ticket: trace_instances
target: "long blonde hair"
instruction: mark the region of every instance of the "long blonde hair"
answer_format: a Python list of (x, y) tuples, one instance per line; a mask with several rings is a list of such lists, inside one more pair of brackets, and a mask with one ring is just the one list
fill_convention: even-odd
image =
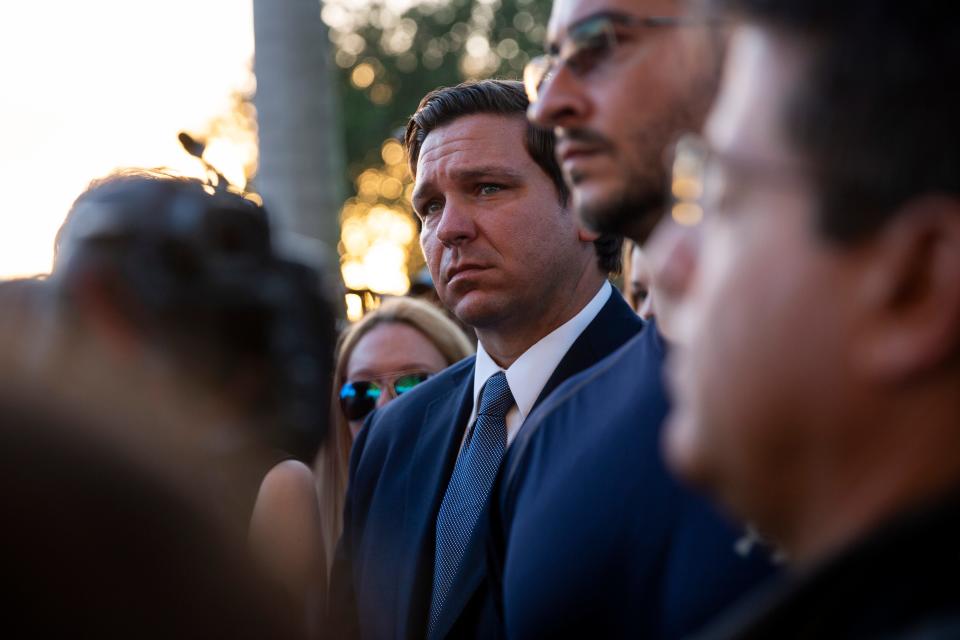
[(348, 478), (348, 468), (352, 438), (349, 425), (340, 407), (339, 392), (346, 379), (346, 372), (352, 352), (361, 338), (377, 326), (387, 323), (405, 324), (420, 332), (434, 345), (450, 365), (472, 354), (475, 350), (461, 329), (441, 311), (429, 303), (411, 298), (393, 298), (384, 302), (382, 306), (348, 328), (340, 337), (336, 351), (336, 364), (333, 381), (330, 432), (315, 461), (314, 470), (317, 478), (324, 537), (324, 546), (328, 562), (328, 567), (332, 565), (334, 549), (342, 531), (342, 518)]

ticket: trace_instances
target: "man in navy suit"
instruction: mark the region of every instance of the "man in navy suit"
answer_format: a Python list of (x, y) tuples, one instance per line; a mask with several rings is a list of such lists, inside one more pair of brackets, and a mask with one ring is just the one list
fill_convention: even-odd
[(619, 266), (620, 239), (582, 231), (567, 204), (568, 191), (555, 158), (552, 133), (532, 127), (524, 117), (528, 102), (520, 82), (484, 81), (438, 90), (425, 97), (408, 125), (406, 140), (410, 165), (416, 181), (413, 204), (422, 224), (421, 245), (441, 301), (463, 322), (477, 330), (479, 352), (411, 390), (370, 417), (354, 443), (342, 536), (333, 567), (330, 621), (333, 637), (394, 638), (497, 637), (501, 629), (486, 581), (486, 502), (501, 461), (528, 415), (564, 380), (601, 360), (639, 332), (643, 325), (605, 278)]
[[(657, 320), (615, 354), (561, 386), (528, 420), (508, 454), (491, 506), (491, 587), (509, 638), (576, 637), (631, 638), (677, 638), (692, 632), (773, 570), (766, 553), (742, 527), (732, 525), (668, 474), (661, 451), (661, 426), (668, 407), (662, 380), (666, 336), (672, 335), (669, 279), (655, 269), (653, 287)], [(665, 209), (664, 151), (679, 132), (700, 126), (716, 86), (723, 35), (711, 21), (682, 13), (683, 3), (671, 1), (603, 0), (556, 0), (548, 29), (548, 55), (532, 61), (525, 75), (533, 102), (529, 112), (532, 121), (556, 131), (558, 156), (573, 191), (575, 209), (584, 223), (595, 230), (623, 232), (642, 245)], [(689, 208), (674, 212), (682, 223), (694, 217)]]

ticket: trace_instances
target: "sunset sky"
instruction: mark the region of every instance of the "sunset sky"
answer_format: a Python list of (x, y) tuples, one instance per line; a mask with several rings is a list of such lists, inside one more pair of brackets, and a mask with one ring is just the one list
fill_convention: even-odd
[[(90, 180), (125, 166), (168, 166), (184, 173), (200, 175), (199, 164), (182, 151), (176, 137), (180, 130), (200, 132), (211, 119), (229, 110), (231, 91), (250, 88), (253, 51), (252, 0), (167, 0), (158, 3), (139, 0), (55, 0), (44, 2), (0, 2), (0, 278), (49, 272), (54, 235), (71, 203)], [(213, 159), (229, 177), (233, 170), (228, 153)]]

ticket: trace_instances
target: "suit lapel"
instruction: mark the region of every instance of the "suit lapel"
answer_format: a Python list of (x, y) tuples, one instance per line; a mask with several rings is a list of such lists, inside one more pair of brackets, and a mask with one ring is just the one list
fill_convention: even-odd
[(411, 462), (404, 509), (405, 517), (404, 538), (413, 544), (398, 577), (397, 637), (424, 638), (432, 588), (434, 553), (435, 521), (472, 407), (473, 373), (475, 367), (468, 367), (459, 380), (451, 380), (449, 387), (427, 406)]
[[(608, 300), (594, 319), (580, 335), (561, 360), (543, 388), (535, 403), (534, 408), (565, 380), (596, 363), (617, 349), (640, 331), (644, 325), (615, 289)], [(486, 574), (486, 555), (487, 513), (485, 509), (472, 534), (464, 555), (462, 563), (442, 611), (432, 638), (442, 638), (449, 632), (476, 591)]]
[(548, 380), (534, 404), (534, 408), (550, 395), (555, 389), (567, 379), (598, 362), (627, 342), (643, 328), (643, 323), (614, 288), (608, 300), (594, 319), (573, 343)]

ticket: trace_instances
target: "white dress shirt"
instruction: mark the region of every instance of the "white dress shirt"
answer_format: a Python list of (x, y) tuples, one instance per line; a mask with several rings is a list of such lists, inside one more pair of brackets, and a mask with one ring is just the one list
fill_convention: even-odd
[(481, 341), (478, 345), (475, 364), (473, 396), (473, 408), (464, 437), (469, 433), (477, 417), (479, 396), (486, 381), (500, 371), (504, 371), (515, 403), (506, 415), (507, 445), (511, 444), (547, 382), (562, 359), (579, 336), (594, 319), (610, 297), (613, 287), (605, 280), (598, 292), (575, 316), (530, 347), (506, 370), (501, 369), (486, 352)]

